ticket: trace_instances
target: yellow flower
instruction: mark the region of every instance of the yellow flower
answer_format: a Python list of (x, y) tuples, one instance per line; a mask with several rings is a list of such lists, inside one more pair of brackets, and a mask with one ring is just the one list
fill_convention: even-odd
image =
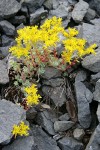
[(24, 89), (24, 93), (25, 91), (27, 95), (26, 98), (27, 105), (31, 106), (32, 105), (40, 103), (39, 102), (39, 98), (40, 98), (42, 97), (38, 94), (37, 93), (38, 90), (37, 89), (35, 84), (32, 84), (32, 85), (33, 86), (27, 87)]
[(72, 53), (70, 52), (63, 51), (62, 53), (62, 57), (65, 62), (70, 63), (71, 63), (71, 59)]
[(12, 133), (15, 137), (15, 139), (17, 135), (24, 136), (28, 136), (30, 134), (28, 133), (29, 127), (26, 125), (25, 124), (23, 121), (18, 125), (14, 125), (13, 128)]
[(18, 125), (14, 125), (13, 128), (12, 134), (15, 136), (16, 139), (16, 136), (20, 133), (20, 129)]
[(78, 35), (79, 31), (78, 33), (78, 29), (77, 31), (76, 28), (68, 28), (68, 30), (67, 31), (63, 30), (63, 32), (62, 32), (65, 37), (69, 38), (76, 37), (74, 36)]
[(19, 135), (21, 136), (25, 135), (23, 136), (28, 136), (30, 134), (28, 132), (29, 128), (26, 124), (25, 126), (25, 123), (22, 121), (19, 126), (20, 131)]
[(78, 33), (78, 29), (77, 31), (76, 28), (68, 28), (68, 31), (69, 37), (73, 37), (77, 35), (78, 35), (79, 31)]

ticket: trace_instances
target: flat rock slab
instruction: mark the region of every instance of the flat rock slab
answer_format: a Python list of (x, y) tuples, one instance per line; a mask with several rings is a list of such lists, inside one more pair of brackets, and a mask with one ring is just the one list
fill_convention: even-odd
[(87, 69), (93, 72), (100, 72), (100, 48), (98, 48), (96, 55), (90, 54), (90, 55), (85, 57), (82, 62), (82, 66)]
[(94, 19), (93, 21), (92, 19), (92, 24), (85, 23), (84, 22), (82, 27), (83, 29), (83, 38), (85, 38), (89, 44), (91, 44), (96, 43), (99, 47), (100, 45), (100, 19)]
[(30, 137), (26, 137), (22, 138), (22, 137), (19, 139), (15, 140), (12, 144), (7, 146), (2, 149), (3, 150), (35, 150), (33, 149), (34, 145), (34, 141), (32, 136), (28, 136)]
[(83, 144), (79, 142), (73, 138), (71, 137), (66, 137), (62, 138), (62, 139), (58, 141), (58, 144), (61, 149), (62, 150), (83, 150)]
[(47, 135), (41, 128), (34, 125), (33, 125), (31, 129), (32, 129), (32, 133), (34, 137), (34, 141), (37, 148), (36, 150), (60, 150), (58, 146), (57, 145), (56, 141)]
[(99, 123), (100, 123), (100, 102), (98, 105), (97, 112), (96, 112)]
[(59, 117), (60, 122), (61, 121), (68, 121), (70, 118), (69, 114), (67, 113), (64, 114)]
[(47, 79), (56, 78), (57, 77), (61, 77), (61, 71), (58, 70), (58, 69), (51, 67), (46, 67), (45, 70), (44, 74), (42, 74), (42, 78)]
[(94, 100), (98, 101), (99, 103), (100, 101), (100, 78), (96, 83), (95, 90), (93, 94), (94, 96)]
[(50, 11), (50, 15), (52, 16), (61, 17), (62, 19), (66, 19), (68, 16), (69, 15), (67, 7), (62, 4), (58, 6), (57, 9), (53, 10)]
[(1, 39), (2, 37), (2, 46), (4, 47), (8, 46), (12, 46), (14, 42), (14, 39), (11, 37), (4, 35), (2, 35)]
[(74, 124), (74, 122), (70, 121), (55, 121), (54, 126), (55, 132), (62, 132), (67, 130), (71, 128)]
[(35, 11), (35, 10), (41, 7), (45, 0), (21, 0), (21, 3), (23, 3), (23, 5), (27, 6), (30, 13), (36, 12)]
[(46, 9), (45, 11), (43, 7), (41, 8), (35, 11), (37, 12), (30, 14), (30, 24), (33, 25), (34, 25), (38, 22), (43, 18), (47, 18), (46, 17), (48, 13), (48, 11)]
[(9, 22), (5, 20), (3, 21), (1, 21), (0, 24), (0, 30), (2, 30), (6, 35), (10, 36), (14, 36), (15, 34), (15, 27)]
[(65, 89), (66, 87), (65, 86), (57, 87), (53, 88), (49, 86), (44, 86), (43, 85), (42, 90), (45, 96), (49, 97), (51, 99), (51, 103), (56, 106), (60, 106), (61, 107), (66, 101), (66, 93)]
[(53, 78), (55, 79), (45, 80), (47, 79), (42, 80), (43, 85), (48, 85), (54, 87), (59, 87), (64, 84), (64, 79), (62, 78)]
[(4, 61), (2, 60), (0, 60), (0, 84), (5, 84), (9, 82), (8, 72), (7, 71), (7, 67)]
[[(93, 99), (93, 95), (91, 91), (87, 88), (83, 82), (86, 78), (86, 76), (85, 72), (81, 71), (77, 73), (75, 80), (75, 88), (76, 96), (78, 111), (78, 120), (81, 126), (85, 128), (88, 128), (90, 126), (91, 122), (91, 115), (89, 103), (91, 103), (92, 99)], [(84, 74), (81, 73), (83, 72)]]
[(19, 3), (15, 0), (0, 0), (0, 17), (4, 18), (8, 18), (12, 16), (17, 13), (20, 9), (21, 8), (21, 4)]
[(3, 46), (5, 47), (0, 47), (0, 55), (5, 58), (7, 55), (8, 57), (9, 51), (10, 46)]
[(17, 105), (12, 103), (13, 102), (8, 101), (3, 99), (4, 100), (0, 100), (0, 144), (4, 143), (5, 142), (6, 142), (12, 138), (12, 132), (11, 134), (13, 127), (14, 124), (18, 124), (23, 120), (26, 118), (26, 114), (24, 109)]
[(56, 117), (54, 113), (53, 115), (53, 111), (48, 110), (48, 112), (46, 109), (45, 111), (39, 112), (38, 113), (36, 119), (37, 124), (38, 124), (51, 135), (55, 135), (55, 133), (53, 125), (53, 120), (56, 120)]

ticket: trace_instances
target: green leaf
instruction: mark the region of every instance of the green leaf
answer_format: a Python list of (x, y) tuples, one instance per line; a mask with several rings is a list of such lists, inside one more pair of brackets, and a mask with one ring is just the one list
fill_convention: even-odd
[(28, 69), (25, 65), (23, 68), (24, 73), (28, 73)]
[(17, 81), (15, 81), (14, 84), (16, 86), (18, 86), (19, 85)]
[(44, 73), (45, 71), (44, 67), (42, 67), (38, 69), (38, 74), (40, 75)]
[(29, 80), (27, 79), (26, 81), (22, 83), (24, 87), (30, 86), (31, 84)]

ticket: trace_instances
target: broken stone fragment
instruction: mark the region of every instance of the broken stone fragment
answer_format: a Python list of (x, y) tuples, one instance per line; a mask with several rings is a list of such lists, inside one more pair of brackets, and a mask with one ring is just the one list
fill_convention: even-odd
[(13, 135), (12, 134), (13, 126), (16, 124), (17, 125), (22, 121), (26, 119), (26, 114), (25, 110), (18, 105), (11, 102), (3, 99), (4, 100), (0, 100), (0, 144), (3, 144), (8, 142), (9, 141), (10, 143), (10, 139), (11, 139)]
[(74, 124), (74, 122), (70, 121), (55, 121), (54, 126), (55, 133), (56, 132), (62, 132), (67, 130), (71, 128)]
[(82, 0), (80, 0), (75, 6), (72, 12), (72, 17), (75, 22), (78, 23), (82, 22), (84, 17), (88, 10), (89, 6), (90, 5), (86, 2)]

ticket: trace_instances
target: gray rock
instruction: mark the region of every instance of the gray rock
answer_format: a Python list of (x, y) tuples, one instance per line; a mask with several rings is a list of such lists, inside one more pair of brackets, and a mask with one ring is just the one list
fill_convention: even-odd
[(98, 79), (99, 81), (100, 77), (100, 72), (96, 73), (98, 74), (91, 75), (91, 80), (97, 82)]
[(0, 84), (5, 84), (9, 82), (8, 71), (7, 70), (7, 66), (3, 60), (0, 60)]
[(64, 137), (64, 133), (62, 132), (58, 133), (57, 134), (53, 136), (53, 139), (57, 140), (56, 141)]
[(77, 140), (82, 140), (85, 134), (84, 130), (82, 129), (76, 128), (73, 133), (74, 138)]
[(62, 4), (58, 6), (57, 9), (53, 10), (50, 11), (50, 15), (52, 16), (61, 17), (62, 19), (66, 19), (67, 18), (69, 14), (68, 15), (69, 8), (68, 8)]
[(90, 21), (92, 24), (97, 25), (99, 26), (100, 24), (100, 18), (95, 18), (95, 19)]
[(68, 0), (69, 4), (74, 5), (77, 3), (77, 0)]
[(75, 6), (72, 12), (72, 17), (74, 21), (78, 23), (81, 22), (82, 22), (83, 19), (88, 10), (89, 6), (90, 5), (86, 2), (82, 0), (80, 0)]
[(98, 52), (96, 52), (96, 55), (90, 54), (90, 55), (85, 57), (82, 62), (82, 66), (87, 69), (93, 72), (100, 72), (100, 48), (98, 48)]
[(99, 124), (93, 133), (88, 144), (89, 145), (87, 145), (85, 150), (100, 150), (100, 139), (99, 141), (100, 135), (100, 124)]
[(21, 2), (23, 5), (28, 7), (30, 13), (32, 13), (36, 11), (37, 9), (41, 7), (45, 0), (37, 0), (39, 1), (33, 0), (21, 0)]
[(47, 135), (40, 127), (32, 126), (32, 133), (34, 137), (34, 141), (37, 149), (35, 150), (60, 150), (58, 146), (57, 145), (56, 141)]
[(83, 32), (82, 25), (79, 25), (74, 27), (78, 30), (79, 34), (76, 36), (79, 38), (83, 38)]
[(35, 11), (35, 13), (30, 14), (30, 24), (33, 25), (37, 23), (41, 20), (45, 18), (46, 18), (46, 17), (48, 13), (48, 11), (46, 9), (45, 11), (43, 7), (38, 9)]
[(74, 139), (75, 138), (69, 137), (66, 137), (62, 138), (62, 139), (58, 141), (58, 145), (61, 149), (62, 150), (83, 150), (83, 144)]
[(44, 130), (45, 128), (45, 132), (46, 131), (51, 135), (55, 135), (55, 133), (53, 125), (53, 119), (55, 119), (55, 117), (52, 112), (53, 111), (47, 110), (49, 111), (46, 110), (42, 112), (38, 112), (36, 119), (37, 124), (40, 125)]
[[(91, 122), (91, 114), (89, 104), (90, 101), (91, 103), (91, 98), (94, 97), (89, 95), (92, 94), (86, 87), (84, 84), (85, 83), (79, 82), (75, 82), (75, 88), (76, 96), (78, 111), (78, 120), (79, 122), (82, 127), (87, 128), (90, 126)], [(87, 93), (88, 91), (88, 95)]]
[(91, 0), (89, 3), (90, 7), (96, 10), (99, 15), (100, 15), (100, 0)]
[(23, 23), (20, 24), (20, 25), (16, 27), (16, 31), (25, 27)]
[(85, 20), (89, 21), (95, 18), (96, 17), (96, 13), (95, 10), (89, 8), (85, 16)]
[(53, 103), (56, 107), (59, 106), (61, 107), (66, 101), (66, 93), (65, 89), (66, 87), (65, 86), (52, 88), (53, 87), (47, 86), (43, 86), (42, 89), (43, 92), (45, 96), (46, 96), (51, 99), (52, 105)]
[[(99, 46), (100, 46), (100, 19), (95, 19), (94, 25), (86, 23), (83, 23), (82, 27), (83, 29), (83, 38), (86, 39), (89, 44), (94, 44), (95, 43)], [(95, 23), (95, 22), (99, 22), (99, 23)], [(92, 22), (93, 24), (93, 21)]]
[(12, 103), (12, 102), (5, 100), (0, 100), (0, 143), (2, 144), (11, 139), (12, 137), (12, 132), (11, 134), (13, 127), (14, 124), (19, 124), (21, 121), (26, 119), (26, 114), (24, 109), (17, 105)]
[(14, 36), (15, 34), (15, 27), (9, 22), (5, 20), (0, 22), (0, 29), (1, 27), (0, 31), (1, 30), (7, 35)]
[(26, 17), (23, 15), (19, 16), (15, 16), (9, 19), (9, 20), (12, 24), (17, 25), (15, 24), (20, 25), (21, 23), (25, 24), (26, 22)]
[(97, 113), (98, 120), (100, 123), (100, 102), (98, 105), (97, 111), (96, 115)]
[(100, 101), (100, 78), (96, 83), (95, 90), (93, 94), (94, 96), (94, 100), (98, 101), (99, 103)]
[(56, 132), (62, 132), (67, 130), (71, 128), (74, 124), (74, 122), (70, 121), (55, 121), (54, 126), (55, 133)]
[(27, 110), (26, 115), (26, 119), (28, 120), (32, 120), (36, 117), (37, 113), (36, 109), (33, 107), (31, 107), (31, 108)]
[(87, 88), (86, 87), (86, 91), (85, 95), (86, 93), (86, 98), (89, 103), (91, 103), (93, 99), (93, 93)]
[(20, 10), (21, 6), (22, 5), (15, 0), (1, 0), (0, 3), (0, 17), (4, 18), (8, 18), (14, 15)]
[(9, 50), (10, 46), (5, 46), (7, 47), (0, 47), (0, 52), (2, 56), (2, 57), (6, 57), (9, 53)]
[(48, 9), (50, 10), (54, 9), (58, 9), (57, 8), (59, 5), (59, 0), (46, 0), (43, 5)]
[(10, 46), (14, 43), (14, 39), (5, 35), (2, 35), (1, 39), (2, 37), (2, 45), (3, 47)]
[(21, 14), (22, 14), (27, 17), (28, 17), (28, 8), (27, 7), (22, 5), (21, 10)]
[(47, 79), (56, 78), (57, 77), (61, 77), (61, 71), (59, 71), (59, 70), (52, 67), (47, 67), (45, 68), (45, 72), (46, 73), (42, 74), (42, 78)]
[(60, 6), (62, 3), (64, 6), (68, 6), (69, 4), (68, 0), (67, 1), (65, 0), (61, 0), (63, 1), (59, 1)]
[(64, 49), (64, 48), (63, 44), (58, 43), (56, 48), (58, 56), (60, 56), (62, 52)]
[(58, 87), (63, 85), (64, 83), (64, 79), (62, 78), (56, 78), (54, 79), (46, 80), (42, 80), (43, 85), (48, 85), (54, 87)]
[(67, 121), (71, 118), (70, 117), (68, 113), (64, 113), (66, 114), (60, 116), (59, 119), (61, 121)]
[(87, 73), (85, 71), (81, 70), (82, 71), (78, 71), (77, 76), (76, 74), (75, 82), (78, 82), (85, 81), (87, 77)]
[[(70, 14), (67, 19), (63, 20), (62, 23), (63, 27), (66, 29), (70, 21), (71, 17)], [(58, 52), (58, 51), (57, 50), (57, 52)]]
[(34, 149), (35, 145), (34, 147), (34, 141), (32, 136), (30, 136), (26, 137), (17, 139), (11, 144), (7, 146), (6, 146), (1, 150), (36, 150)]

